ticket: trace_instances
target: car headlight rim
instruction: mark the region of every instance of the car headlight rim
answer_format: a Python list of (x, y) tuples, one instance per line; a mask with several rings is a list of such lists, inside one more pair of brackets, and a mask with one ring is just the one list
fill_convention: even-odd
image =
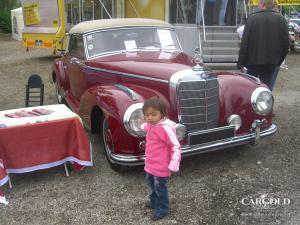
[[(259, 115), (265, 116), (272, 112), (274, 103), (274, 98), (271, 91), (267, 88), (263, 87), (258, 87), (260, 88), (256, 88), (252, 94), (251, 98), (251, 102), (253, 110)], [(261, 95), (263, 94), (267, 94), (271, 103), (272, 104), (267, 105), (268, 101), (262, 102), (266, 104), (265, 110), (262, 105), (262, 104), (258, 102), (259, 98), (264, 96)]]
[[(132, 123), (131, 123), (133, 115), (136, 114), (140, 114), (141, 116), (140, 120), (142, 121), (143, 119), (143, 110), (142, 112), (143, 103), (135, 103), (128, 107), (124, 114), (123, 121), (125, 128), (129, 134), (135, 137), (145, 137), (145, 132), (141, 129), (136, 130), (138, 129), (132, 127)], [(136, 116), (138, 115), (134, 115)]]

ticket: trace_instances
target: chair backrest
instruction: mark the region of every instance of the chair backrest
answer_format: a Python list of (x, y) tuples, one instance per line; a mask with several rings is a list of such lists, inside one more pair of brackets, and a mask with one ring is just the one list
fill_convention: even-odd
[(44, 85), (42, 79), (39, 75), (35, 74), (34, 74), (29, 77), (26, 87), (26, 94), (25, 105), (26, 107), (39, 105), (43, 105), (44, 99)]

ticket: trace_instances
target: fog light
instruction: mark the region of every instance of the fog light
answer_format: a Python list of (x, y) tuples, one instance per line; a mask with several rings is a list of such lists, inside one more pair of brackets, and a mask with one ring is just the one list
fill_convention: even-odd
[(179, 123), (175, 125), (176, 135), (178, 140), (180, 141), (184, 139), (186, 134), (186, 128), (183, 124), (179, 124)]
[(238, 115), (234, 114), (230, 116), (227, 120), (228, 125), (233, 126), (234, 126), (236, 131), (241, 127), (242, 123), (241, 117)]

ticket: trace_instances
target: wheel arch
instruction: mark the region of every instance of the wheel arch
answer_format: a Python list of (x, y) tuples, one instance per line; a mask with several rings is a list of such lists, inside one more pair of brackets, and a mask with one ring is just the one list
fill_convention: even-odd
[(101, 125), (100, 125), (103, 119), (104, 115), (104, 114), (101, 108), (97, 105), (98, 106), (94, 106), (91, 111), (91, 132), (94, 134), (98, 134), (100, 133), (102, 128), (101, 129)]

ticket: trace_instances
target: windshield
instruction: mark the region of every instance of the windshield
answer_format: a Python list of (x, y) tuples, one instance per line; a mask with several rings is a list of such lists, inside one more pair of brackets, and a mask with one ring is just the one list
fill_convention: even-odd
[(85, 40), (87, 51), (88, 57), (94, 57), (102, 54), (123, 51), (160, 50), (176, 51), (180, 50), (180, 46), (175, 34), (172, 30), (160, 28), (141, 28), (136, 27), (132, 28), (127, 28), (101, 31), (85, 35)]

